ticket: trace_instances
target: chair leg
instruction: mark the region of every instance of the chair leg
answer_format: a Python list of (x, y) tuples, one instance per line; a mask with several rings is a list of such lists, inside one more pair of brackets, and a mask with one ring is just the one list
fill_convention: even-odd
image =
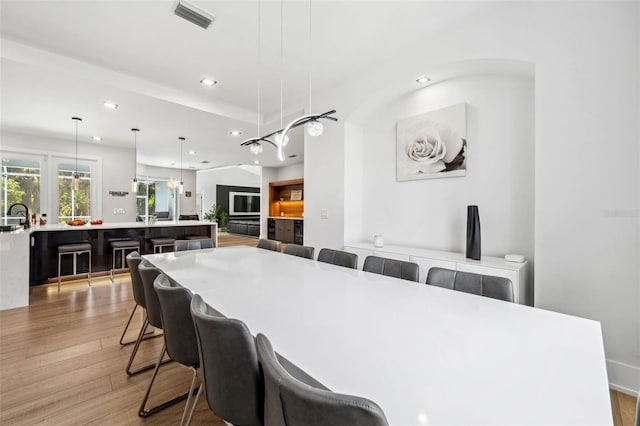
[[(131, 376), (154, 368), (155, 364), (149, 364), (132, 371), (131, 368), (132, 365), (142, 340), (145, 340), (144, 334), (147, 327), (149, 323), (146, 315), (144, 320), (130, 357), (126, 370), (127, 375)], [(164, 364), (173, 361), (170, 359), (165, 360), (161, 363)], [(160, 337), (164, 335), (156, 335), (149, 338)]]
[(155, 368), (145, 395), (139, 409), (138, 417), (147, 417), (173, 405), (187, 398), (190, 392), (185, 393), (165, 402), (147, 410), (144, 409), (148, 400), (151, 389), (157, 375), (160, 366), (165, 363), (162, 360), (166, 351), (166, 345), (164, 343), (159, 357), (156, 363)]
[(58, 255), (58, 294), (60, 294), (61, 286), (61, 261), (62, 255), (60, 252)]
[(200, 396), (201, 394), (204, 390), (204, 383), (205, 382), (201, 381), (201, 384), (197, 394), (192, 405), (189, 416), (186, 422), (185, 426), (189, 426), (191, 422), (194, 413)]
[[(191, 385), (188, 394), (187, 400), (181, 421), (180, 425), (183, 426), (187, 425), (186, 421), (190, 420), (192, 410), (190, 410), (190, 406), (193, 394), (195, 391), (195, 387), (198, 374), (197, 368), (191, 367), (193, 371), (193, 375)], [(189, 415), (187, 418), (187, 413)]]
[(92, 271), (91, 266), (92, 258), (91, 251), (89, 251), (88, 254), (89, 254), (88, 275), (88, 284), (90, 288), (92, 284), (91, 277), (91, 273)]
[[(125, 345), (125, 343), (123, 343), (123, 340), (126, 333), (136, 310), (139, 305), (136, 303), (132, 312), (124, 329), (121, 336), (119, 343), (121, 345)], [(132, 342), (127, 342), (130, 343), (134, 343)]]

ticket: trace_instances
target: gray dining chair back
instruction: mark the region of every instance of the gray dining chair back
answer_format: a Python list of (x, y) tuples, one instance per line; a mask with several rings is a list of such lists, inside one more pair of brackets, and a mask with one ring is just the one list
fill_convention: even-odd
[(314, 247), (298, 245), (296, 244), (286, 244), (284, 249), (284, 253), (287, 254), (305, 258), (310, 259), (314, 259), (314, 251), (315, 251)]
[(259, 333), (256, 338), (256, 348), (264, 380), (265, 403), (264, 408), (264, 426), (299, 425), (312, 426), (339, 425), (362, 426), (384, 426), (388, 425), (384, 412), (376, 403), (362, 397), (340, 394), (311, 386), (295, 378), (281, 365), (267, 337)]
[(338, 250), (324, 248), (320, 250), (317, 260), (320, 262), (328, 263), (349, 268), (353, 269), (357, 269), (358, 257), (356, 254), (346, 252)]
[(512, 281), (506, 278), (472, 273), (452, 270), (443, 268), (434, 267), (429, 270), (426, 282), (426, 284), (459, 291), (489, 297), (510, 302), (514, 302), (514, 295)]
[(262, 425), (262, 388), (254, 339), (246, 325), (239, 320), (227, 318), (205, 303), (197, 293), (191, 301), (191, 313), (195, 327), (203, 376), (204, 387), (210, 409), (220, 418), (235, 425)]
[(265, 249), (278, 252), (282, 252), (281, 251), (282, 246), (280, 241), (270, 240), (264, 239), (260, 239), (257, 244), (257, 248)]
[(145, 261), (143, 261), (138, 268), (141, 278), (143, 284), (147, 314), (148, 321), (153, 326), (162, 329), (161, 310), (157, 294), (154, 288), (154, 281), (161, 272), (159, 269), (151, 265)]
[(186, 423), (198, 375), (199, 361), (199, 355), (194, 325), (190, 310), (192, 295), (191, 291), (174, 283), (164, 274), (160, 274), (154, 281), (154, 287), (160, 303), (164, 339), (167, 353), (171, 359), (191, 369), (192, 373), (192, 379), (188, 394), (188, 398), (183, 413), (181, 425)]
[(184, 240), (175, 240), (174, 251), (181, 251), (196, 250), (208, 248), (214, 248), (215, 246), (213, 240), (209, 238), (204, 239)]
[(418, 282), (419, 280), (419, 268), (416, 263), (374, 256), (367, 256), (363, 266), (363, 271), (379, 274), (411, 281)]
[(145, 308), (144, 290), (141, 277), (138, 269), (142, 259), (140, 254), (136, 251), (130, 253), (126, 256), (126, 260), (129, 270), (132, 287), (133, 296), (134, 296), (135, 303), (143, 308)]
[(164, 336), (169, 356), (175, 361), (185, 366), (198, 366), (199, 359), (196, 336), (190, 309), (192, 297), (191, 291), (170, 281), (166, 275), (160, 273), (154, 281), (154, 286), (160, 305), (160, 311)]
[[(121, 345), (126, 345), (136, 342), (134, 341), (125, 342), (124, 338), (127, 331), (138, 306), (145, 308), (144, 291), (139, 272), (138, 267), (142, 259), (137, 251), (129, 253), (126, 257), (126, 261), (129, 269), (132, 288), (135, 304), (133, 309), (122, 333), (119, 343)], [(133, 357), (135, 357), (135, 353), (132, 353)]]

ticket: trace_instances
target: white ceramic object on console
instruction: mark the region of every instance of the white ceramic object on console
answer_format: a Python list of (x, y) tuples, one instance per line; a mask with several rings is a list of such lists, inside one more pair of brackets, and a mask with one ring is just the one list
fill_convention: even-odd
[(513, 254), (509, 254), (505, 255), (505, 261), (510, 262), (518, 263), (522, 263), (525, 262), (525, 258), (523, 255)]
[(382, 248), (384, 245), (384, 240), (382, 235), (374, 235), (373, 243), (374, 247), (378, 248)]
[(506, 261), (502, 258), (483, 256), (480, 261), (471, 260), (466, 258), (464, 253), (449, 252), (402, 246), (388, 245), (383, 248), (376, 247), (370, 243), (352, 243), (344, 246), (344, 250), (358, 255), (358, 268), (361, 270), (366, 256), (372, 255), (399, 260), (414, 262), (419, 265), (419, 282), (425, 283), (430, 268), (437, 267), (486, 275), (498, 276), (510, 279), (513, 283), (514, 299), (515, 303), (533, 305), (533, 295), (528, 282), (526, 270), (528, 262), (516, 263)]

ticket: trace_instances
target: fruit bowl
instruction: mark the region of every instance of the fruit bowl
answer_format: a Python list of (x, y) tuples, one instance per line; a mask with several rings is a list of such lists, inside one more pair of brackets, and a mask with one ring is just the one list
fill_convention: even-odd
[(72, 220), (67, 222), (68, 225), (73, 226), (81, 226), (86, 224), (86, 221), (78, 219), (76, 220)]
[(99, 225), (103, 224), (103, 222), (100, 218), (99, 220), (95, 220), (90, 222), (91, 225)]

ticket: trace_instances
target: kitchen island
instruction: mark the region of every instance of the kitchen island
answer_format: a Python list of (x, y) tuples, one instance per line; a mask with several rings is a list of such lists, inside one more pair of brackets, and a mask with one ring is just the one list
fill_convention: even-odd
[[(152, 223), (139, 222), (107, 223), (96, 225), (89, 224), (80, 226), (58, 225), (45, 225), (30, 229), (30, 243), (29, 282), (30, 286), (47, 283), (49, 279), (57, 277), (57, 247), (62, 244), (90, 243), (92, 247), (92, 273), (104, 272), (110, 270), (112, 257), (110, 247), (110, 243), (114, 241), (131, 240), (139, 241), (142, 254), (153, 253), (151, 238), (173, 238), (177, 240), (185, 239), (189, 236), (198, 236), (212, 238), (217, 247), (217, 224), (212, 222), (194, 221), (164, 221)], [(82, 273), (88, 269), (88, 260), (86, 256), (79, 256), (78, 261), (77, 273)], [(62, 275), (72, 274), (72, 263), (70, 259), (64, 259), (62, 266)]]

